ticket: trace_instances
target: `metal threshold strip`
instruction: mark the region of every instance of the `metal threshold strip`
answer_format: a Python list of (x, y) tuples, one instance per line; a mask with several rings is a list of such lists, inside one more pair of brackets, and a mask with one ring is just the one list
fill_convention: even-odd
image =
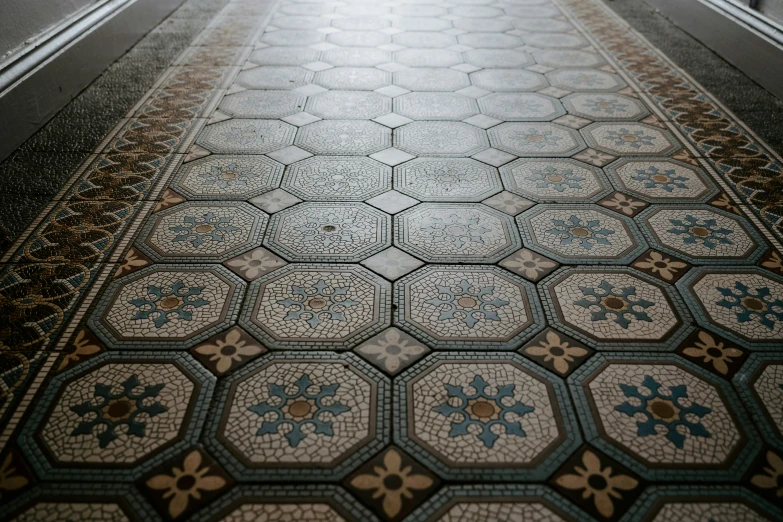
[(754, 9), (753, 0), (747, 5), (743, 2), (735, 0), (699, 0), (712, 6), (716, 9), (757, 31), (779, 45), (783, 46), (783, 25), (778, 23)]

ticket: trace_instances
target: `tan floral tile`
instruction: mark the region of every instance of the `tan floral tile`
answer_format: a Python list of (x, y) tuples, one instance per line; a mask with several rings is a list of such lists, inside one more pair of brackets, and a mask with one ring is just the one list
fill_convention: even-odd
[(154, 208), (153, 212), (158, 212), (165, 209), (169, 208), (177, 204), (184, 202), (185, 200), (184, 198), (172, 190), (170, 189), (166, 189)]
[(680, 279), (691, 267), (689, 264), (672, 256), (666, 255), (651, 249), (632, 263), (633, 267), (669, 283), (673, 283)]
[(415, 362), (431, 351), (428, 348), (409, 335), (396, 328), (390, 327), (353, 350), (367, 360), (391, 375), (395, 375)]
[(260, 247), (240, 255), (225, 262), (224, 265), (248, 281), (252, 281), (276, 269), (286, 265), (286, 261), (264, 248)]
[(246, 332), (238, 327), (234, 327), (213, 337), (191, 349), (191, 353), (216, 375), (220, 376), (242, 365), (267, 351), (264, 347)]
[(783, 256), (779, 253), (771, 249), (759, 262), (759, 266), (770, 270), (776, 273), (776, 274), (783, 275)]
[(33, 484), (33, 479), (20, 457), (15, 451), (8, 451), (4, 456), (0, 457), (0, 503), (4, 503), (9, 501), (18, 496), (21, 491)]
[(649, 205), (642, 201), (630, 197), (616, 191), (615, 193), (598, 202), (598, 204), (605, 207), (627, 216), (634, 216)]
[(524, 347), (519, 351), (525, 356), (564, 377), (570, 375), (573, 371), (590, 357), (594, 352), (583, 344), (551, 328), (540, 333)]
[(106, 350), (105, 345), (89, 330), (85, 328), (78, 332), (65, 348), (57, 364), (57, 371), (61, 372), (87, 360)]
[(761, 453), (756, 465), (750, 474), (750, 483), (763, 495), (770, 499), (772, 502), (779, 503), (783, 500), (783, 458), (780, 453), (772, 450), (768, 450)]
[(710, 202), (710, 204), (717, 207), (722, 209), (733, 213), (737, 215), (742, 215), (742, 213), (738, 206), (736, 205), (726, 193), (722, 193), (717, 197)]
[(153, 262), (146, 256), (135, 248), (130, 248), (128, 252), (124, 256), (123, 260), (118, 267), (114, 275), (114, 279), (127, 275), (147, 266)]
[(699, 329), (689, 336), (677, 349), (677, 353), (701, 366), (709, 371), (727, 379), (731, 379), (741, 367), (745, 361), (749, 357), (749, 353), (742, 350), (733, 343), (715, 334)]
[(535, 283), (561, 266), (556, 262), (525, 248), (523, 248), (502, 260), (497, 264)]

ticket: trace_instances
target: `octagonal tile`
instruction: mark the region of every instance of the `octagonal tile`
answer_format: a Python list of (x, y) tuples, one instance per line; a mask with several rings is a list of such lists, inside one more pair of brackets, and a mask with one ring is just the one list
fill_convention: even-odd
[(413, 254), (427, 262), (457, 262), (494, 263), (521, 247), (521, 243), (512, 219), (508, 215), (480, 204), (452, 203), (424, 203), (395, 216), (395, 245)]
[(783, 512), (742, 486), (688, 486), (678, 485), (665, 487), (657, 486), (648, 488), (627, 514), (626, 520), (643, 520), (653, 522), (664, 522), (672, 520), (679, 520), (683, 522), (710, 521), (723, 519), (741, 522), (769, 522), (783, 517)]
[(500, 175), (507, 190), (526, 198), (538, 202), (595, 202), (611, 193), (611, 187), (600, 169), (572, 159), (530, 159), (520, 158), (500, 168)]
[(332, 33), (327, 36), (327, 41), (333, 44), (344, 47), (356, 47), (373, 48), (391, 43), (391, 36), (378, 32), (372, 31), (348, 30)]
[(398, 379), (395, 388), (395, 414), (400, 420), (396, 425), (395, 440), (445, 478), (463, 480), (541, 480), (553, 472), (580, 443), (576, 422), (564, 383), (517, 354), (498, 352), (484, 354), (461, 352), (432, 354)]
[(221, 265), (192, 264), (182, 265), (173, 264), (169, 265), (153, 265), (116, 280), (109, 285), (97, 304), (89, 321), (90, 325), (103, 342), (114, 348), (187, 348), (212, 336), (234, 322), (238, 313), (238, 305), (244, 293), (244, 281)]
[(299, 128), (294, 144), (315, 154), (330, 155), (349, 155), (366, 156), (385, 149), (391, 146), (391, 130), (384, 126), (370, 121), (332, 120), (323, 120)]
[(459, 43), (473, 48), (494, 49), (512, 49), (523, 45), (522, 41), (519, 37), (510, 34), (487, 32), (485, 33), (477, 32), (475, 33), (470, 33), (458, 36)]
[(590, 44), (582, 36), (568, 33), (533, 33), (522, 34), (520, 37), (526, 45), (539, 48), (555, 48), (559, 49), (574, 48), (583, 48)]
[(581, 130), (588, 145), (599, 150), (616, 156), (631, 155), (637, 156), (652, 155), (665, 155), (679, 150), (681, 146), (676, 139), (669, 131), (645, 124), (635, 123), (594, 123)]
[[(356, 14), (353, 14), (346, 18), (342, 17), (338, 18), (333, 18), (332, 22), (332, 26), (338, 29), (346, 31), (380, 31), (380, 30), (391, 27), (391, 21), (385, 18), (364, 17)], [(311, 6), (315, 4), (310, 4)]]
[(741, 475), (750, 463), (760, 444), (740, 402), (730, 384), (675, 356), (599, 354), (577, 370), (569, 380), (573, 396), (580, 406), (577, 410), (589, 441), (639, 474), (651, 480), (702, 480), (706, 477), (716, 480), (729, 479)]
[[(455, 28), (462, 31), (471, 32), (506, 32), (515, 29), (508, 20), (502, 19), (461, 18), (453, 21), (452, 23)], [(468, 0), (464, 2), (470, 4), (493, 3), (483, 0)], [(459, 3), (459, 0), (451, 3)]]
[(214, 153), (233, 154), (263, 154), (274, 151), (293, 144), (296, 127), (283, 122), (275, 120), (232, 119), (209, 125), (202, 132), (197, 140), (198, 144)]
[(392, 111), (392, 100), (375, 92), (357, 91), (327, 91), (308, 98), (307, 105), (307, 111), (313, 115), (328, 119), (352, 119), (369, 120)]
[(370, 365), (351, 353), (339, 354), (320, 352), (309, 352), (305, 354), (272, 354), (249, 364), (223, 381), (218, 392), (218, 414), (211, 416), (207, 429), (210, 435), (206, 442), (215, 454), (222, 456), (229, 470), (236, 476), (246, 480), (277, 481), (283, 480), (318, 481), (340, 478), (382, 448), (388, 441), (388, 413), (386, 409), (389, 391), (389, 380)]
[(270, 222), (269, 229), (264, 241), (264, 245), (289, 261), (343, 261), (358, 262), (386, 248), (391, 245), (391, 221), (388, 215), (362, 203), (308, 202), (284, 210), (274, 215)]
[(488, 134), (493, 147), (518, 156), (569, 157), (586, 147), (583, 140), (577, 131), (551, 123), (505, 123), (489, 129)]
[(543, 315), (532, 285), (525, 280), (495, 266), (477, 266), (440, 265), (424, 267), (395, 282), (395, 300), (398, 305), (395, 322), (398, 327), (424, 340), (436, 349), (497, 349), (510, 350), (516, 348), (543, 328)]
[(325, 39), (325, 35), (321, 32), (313, 30), (308, 30), (282, 29), (284, 30), (270, 31), (265, 32), (260, 41), (271, 46), (302, 46), (318, 44)]
[(779, 406), (783, 403), (783, 356), (779, 353), (756, 353), (751, 355), (747, 363), (735, 377), (734, 382), (747, 409), (754, 418), (756, 424), (767, 442), (779, 449), (783, 449), (783, 407)]
[(783, 334), (783, 278), (766, 271), (750, 267), (722, 268), (714, 267), (693, 270), (677, 282), (677, 286), (688, 301), (693, 303), (692, 307), (698, 323), (706, 327), (723, 332), (727, 338), (747, 347), (771, 350), (779, 348)]
[(404, 49), (394, 53), (395, 62), (414, 67), (448, 67), (462, 63), (462, 56), (459, 52), (443, 49)]
[(440, 91), (456, 91), (466, 87), (470, 86), (470, 80), (467, 74), (451, 69), (418, 67), (397, 72), (394, 73), (394, 84), (412, 91), (427, 91), (431, 92)]
[(222, 112), (230, 116), (249, 118), (263, 118), (276, 119), (285, 117), (303, 111), (306, 98), (294, 92), (285, 90), (278, 91), (270, 90), (260, 91), (248, 90), (239, 93), (227, 96), (222, 100), (219, 107)]
[(763, 239), (746, 218), (706, 205), (700, 206), (691, 205), (686, 207), (657, 205), (644, 211), (638, 215), (637, 220), (650, 243), (656, 245), (656, 248), (694, 264), (729, 264), (734, 262), (755, 263), (766, 250)]
[(414, 32), (404, 32), (393, 36), (393, 42), (400, 45), (413, 48), (446, 48), (457, 44), (457, 39), (453, 36), (439, 32), (416, 31)]
[(366, 67), (336, 67), (331, 69), (319, 72), (315, 75), (314, 82), (329, 89), (356, 90), (373, 90), (392, 84), (392, 74), (379, 69)]
[(138, 352), (110, 352), (101, 354), (53, 378), (34, 407), (20, 435), (19, 444), (39, 475), (50, 480), (73, 480), (75, 474), (88, 472), (91, 477), (104, 481), (132, 481), (152, 466), (151, 457), (164, 458), (197, 441), (214, 385), (214, 378), (186, 354), (176, 353), (150, 355)]
[(626, 87), (626, 83), (618, 76), (614, 74), (598, 70), (579, 68), (577, 69), (559, 69), (546, 73), (546, 77), (553, 86), (560, 88), (574, 91), (611, 92), (617, 91), (622, 88)]
[(414, 155), (422, 155), (448, 157), (470, 156), (489, 147), (489, 143), (485, 131), (469, 124), (458, 122), (434, 121), (419, 121), (405, 125), (394, 130), (395, 146), (399, 149)]
[(578, 264), (627, 264), (648, 249), (638, 229), (631, 219), (597, 206), (545, 204), (536, 206), (516, 218), (527, 247), (563, 263)]
[(286, 266), (255, 281), (249, 287), (249, 302), (240, 319), (240, 325), (257, 335), (269, 348), (290, 349), (303, 349), (324, 348), (332, 350), (349, 350), (389, 326), (390, 286), (387, 281), (358, 265), (314, 265), (300, 264)]
[(673, 350), (690, 332), (690, 317), (678, 295), (658, 280), (638, 272), (624, 268), (591, 267), (587, 268), (564, 268), (555, 272), (540, 283), (539, 288), (551, 324), (591, 347), (613, 350)]
[(620, 189), (644, 200), (653, 203), (706, 202), (716, 195), (718, 191), (713, 182), (703, 170), (688, 164), (667, 158), (622, 158), (604, 168), (607, 173)]
[(394, 98), (394, 113), (416, 120), (453, 120), (460, 121), (477, 114), (479, 110), (475, 100), (459, 94), (451, 93), (413, 92)]
[(514, 92), (535, 91), (547, 86), (548, 84), (544, 76), (540, 74), (521, 69), (510, 69), (497, 68), (495, 69), (484, 69), (471, 74), (471, 80), (473, 85), (490, 91), (499, 92)]
[[(444, 31), (449, 29), (452, 27), (450, 21), (436, 18), (418, 17), (398, 17), (394, 16), (394, 23), (395, 29), (400, 29), (406, 31)], [(422, 7), (420, 3), (418, 7)]]
[(224, 261), (240, 253), (260, 245), (260, 240), (266, 227), (268, 217), (264, 212), (249, 204), (237, 202), (186, 202), (155, 214), (149, 218), (140, 233), (137, 247), (153, 261)]
[(527, 93), (496, 93), (480, 98), (478, 104), (483, 114), (506, 121), (550, 121), (565, 114), (565, 110), (557, 99), (539, 94)]
[[(350, 67), (372, 67), (392, 61), (392, 53), (379, 49), (366, 47), (362, 48), (349, 47), (333, 49), (324, 52), (321, 57), (321, 61), (335, 66)], [(343, 33), (335, 33), (339, 35)]]
[(467, 18), (493, 18), (503, 16), (506, 14), (499, 8), (477, 5), (471, 5), (469, 6), (463, 6), (453, 7), (450, 9), (450, 13), (456, 16)]
[(253, 51), (249, 57), (249, 61), (261, 65), (302, 65), (318, 60), (319, 52), (308, 47), (267, 47)]
[(311, 82), (313, 78), (313, 73), (303, 68), (294, 66), (270, 66), (264, 65), (241, 72), (237, 77), (236, 84), (249, 89), (294, 89), (305, 85)]
[(488, 49), (476, 49), (465, 52), (464, 55), (467, 62), (476, 66), (486, 68), (499, 68), (519, 69), (534, 64), (532, 56), (524, 52), (516, 50)]
[(639, 120), (649, 115), (649, 111), (638, 99), (623, 95), (612, 93), (580, 93), (567, 96), (563, 99), (563, 103), (570, 114), (594, 121), (612, 121), (621, 120), (626, 121)]
[(516, 29), (532, 32), (554, 32), (561, 33), (574, 31), (574, 26), (568, 22), (554, 19), (528, 18), (517, 18), (512, 20), (512, 23)]
[(422, 201), (445, 201), (476, 202), (481, 201), (501, 191), (503, 188), (495, 168), (475, 160), (465, 158), (455, 159), (419, 158), (407, 162), (394, 168), (394, 183), (397, 190)]
[(391, 167), (369, 158), (344, 156), (316, 156), (293, 164), (289, 166), (281, 185), (286, 190), (304, 200), (319, 201), (364, 201), (391, 189)]
[(174, 189), (189, 199), (205, 200), (238, 199), (249, 199), (274, 189), (279, 185), (284, 169), (283, 165), (265, 156), (232, 156), (213, 155), (187, 163), (180, 167), (172, 183)]
[(591, 52), (579, 50), (561, 49), (547, 49), (533, 52), (533, 56), (537, 63), (553, 67), (595, 67), (605, 64), (604, 60), (599, 54)]

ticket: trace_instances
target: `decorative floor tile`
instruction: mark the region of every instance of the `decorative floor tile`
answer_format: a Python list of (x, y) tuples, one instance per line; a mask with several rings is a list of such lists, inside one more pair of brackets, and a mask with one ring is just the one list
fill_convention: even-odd
[(216, 375), (221, 376), (233, 370), (266, 352), (266, 349), (239, 327), (232, 328), (213, 337), (191, 349), (190, 353), (206, 367)]
[(214, 383), (214, 377), (185, 354), (151, 355), (139, 352), (113, 353), (102, 354), (55, 377), (29, 417), (19, 437), (19, 444), (38, 475), (51, 480), (70, 480), (88, 470), (91, 477), (103, 481), (132, 481), (153, 465), (152, 455), (164, 458), (195, 442), (200, 432)]
[(397, 190), (423, 201), (480, 201), (500, 192), (503, 188), (495, 168), (472, 159), (450, 159), (418, 158), (394, 168), (394, 182)]
[(608, 355), (598, 354), (571, 376), (569, 382), (588, 441), (642, 476), (652, 480), (718, 480), (741, 476), (758, 450), (759, 442), (742, 405), (729, 383), (673, 356), (629, 355)]
[(210, 436), (207, 445), (234, 476), (250, 481), (322, 481), (341, 477), (388, 443), (388, 408), (386, 404), (390, 386), (388, 379), (370, 365), (353, 354), (336, 354), (323, 352), (278, 353), (265, 356), (245, 366), (222, 382), (217, 393), (218, 414), (211, 416), (206, 428)]
[(680, 279), (691, 267), (689, 264), (677, 258), (666, 256), (654, 250), (650, 250), (633, 262), (631, 266), (636, 269), (658, 278), (665, 282), (673, 283)]
[(542, 480), (554, 471), (581, 442), (564, 383), (516, 354), (492, 352), (481, 354), (461, 352), (452, 354), (433, 354), (395, 381), (396, 441), (447, 480)]
[(247, 203), (215, 202), (187, 202), (155, 214), (150, 218), (142, 229), (137, 247), (152, 260), (157, 262), (190, 260), (205, 261), (224, 261), (241, 252), (260, 245), (261, 238), (266, 228), (268, 217), (265, 213)]
[(562, 100), (569, 113), (594, 121), (615, 121), (619, 120), (628, 121), (640, 120), (650, 113), (641, 102), (634, 98), (618, 94), (579, 94), (571, 94)]
[(692, 304), (692, 308), (698, 324), (722, 333), (729, 339), (749, 348), (773, 350), (779, 347), (783, 328), (783, 278), (762, 270), (748, 267), (722, 268), (696, 268), (677, 283), (678, 289)]
[(368, 268), (388, 279), (393, 281), (423, 265), (423, 262), (407, 253), (394, 247), (391, 247), (360, 262)]
[(462, 63), (462, 56), (459, 52), (443, 49), (406, 49), (395, 52), (394, 56), (395, 62), (401, 64), (414, 67), (450, 67)]
[(648, 249), (638, 229), (631, 219), (614, 214), (595, 206), (579, 205), (562, 206), (549, 204), (537, 206), (517, 217), (517, 222), (525, 244), (530, 248), (554, 259), (561, 263), (578, 264), (626, 264)]
[(259, 247), (229, 260), (223, 264), (245, 279), (251, 281), (286, 264), (284, 260), (263, 248)]
[(477, 100), (482, 113), (506, 121), (550, 121), (565, 114), (565, 110), (558, 100), (534, 93), (498, 93), (489, 95)]
[(356, 201), (364, 201), (391, 189), (391, 168), (369, 158), (353, 157), (329, 157), (317, 156), (292, 164), (288, 169), (282, 183), (284, 189), (305, 200), (319, 201), (323, 200)]
[(276, 189), (250, 200), (250, 203), (269, 213), (274, 213), (301, 202), (302, 201), (283, 189)]
[(393, 376), (414, 363), (431, 351), (410, 336), (396, 328), (392, 327), (385, 330), (354, 349), (355, 352), (379, 368)]
[(574, 91), (605, 92), (614, 92), (626, 87), (625, 83), (619, 76), (609, 73), (597, 70), (585, 69), (567, 69), (563, 68), (547, 73), (546, 77), (553, 86)]
[(519, 47), (522, 43), (520, 38), (509, 34), (491, 33), (472, 33), (459, 36), (458, 40), (460, 44), (476, 48), (495, 49), (509, 49)]
[(276, 150), (292, 144), (296, 128), (281, 121), (271, 120), (234, 119), (214, 124), (206, 127), (197, 141), (202, 146), (215, 153), (230, 154), (262, 154)]
[(381, 125), (370, 121), (330, 120), (321, 121), (299, 128), (294, 144), (315, 154), (330, 155), (356, 155), (360, 156), (373, 154), (391, 146), (391, 130)]
[(713, 333), (701, 329), (695, 331), (681, 344), (676, 353), (705, 369), (721, 377), (728, 379), (732, 378), (744, 364), (750, 354), (740, 349), (733, 343)]
[(522, 246), (512, 220), (509, 216), (480, 204), (424, 203), (395, 216), (395, 245), (415, 255), (428, 262), (455, 262), (494, 263)]
[(533, 52), (533, 56), (537, 63), (554, 67), (594, 67), (599, 66), (605, 63), (602, 57), (598, 54), (586, 51), (574, 50), (547, 49)]
[(360, 31), (349, 30), (331, 34), (327, 36), (327, 41), (336, 45), (346, 47), (377, 47), (391, 42), (391, 37), (374, 31)]
[(513, 92), (536, 91), (548, 85), (546, 79), (540, 74), (524, 70), (516, 69), (485, 69), (471, 74), (471, 81), (474, 86), (494, 92)]
[(380, 209), (389, 214), (395, 214), (409, 207), (416, 205), (419, 201), (397, 191), (392, 190), (370, 199), (366, 202)]
[(475, 100), (455, 93), (412, 92), (394, 99), (395, 112), (414, 120), (451, 120), (460, 121), (478, 113), (478, 106)]
[(783, 356), (779, 353), (761, 354), (757, 353), (751, 355), (747, 363), (734, 378), (735, 385), (746, 408), (752, 415), (763, 436), (767, 442), (780, 450), (783, 449), (783, 410), (780, 406), (783, 395)]
[(300, 67), (279, 65), (263, 65), (252, 69), (241, 72), (237, 78), (237, 84), (248, 89), (294, 89), (305, 85), (312, 81), (314, 73)]
[(419, 68), (414, 68), (394, 73), (394, 84), (412, 91), (443, 91), (452, 92), (470, 86), (470, 81), (467, 74), (452, 69), (426, 68), (421, 67)]
[(571, 159), (519, 159), (500, 168), (501, 177), (507, 190), (524, 197), (539, 202), (554, 202), (563, 203), (596, 201), (610, 193), (611, 187), (600, 169)]
[(391, 53), (375, 48), (338, 48), (323, 52), (321, 59), (325, 62), (334, 66), (359, 67), (374, 67), (391, 61)]
[(717, 189), (702, 170), (691, 165), (668, 158), (651, 158), (646, 160), (639, 158), (619, 159), (606, 167), (605, 171), (622, 191), (652, 203), (706, 202), (717, 194)]
[(591, 347), (616, 350), (642, 350), (672, 351), (689, 332), (690, 317), (679, 297), (670, 288), (650, 277), (628, 269), (592, 267), (588, 269), (572, 268), (560, 269), (542, 282), (539, 288), (551, 324)]
[(525, 248), (523, 248), (497, 263), (503, 267), (533, 282), (536, 282), (555, 270), (560, 265), (554, 261), (539, 255)]
[(390, 216), (362, 203), (322, 203), (308, 202), (275, 214), (271, 219), (266, 237), (263, 245), (290, 261), (308, 262), (325, 261), (338, 261), (357, 262), (378, 252), (391, 245), (391, 221)]
[(431, 346), (442, 349), (514, 349), (540, 330), (543, 325), (542, 313), (532, 284), (499, 268), (475, 266), (468, 267), (441, 265), (425, 267), (395, 282), (395, 300), (398, 304), (395, 320), (397, 326), (424, 340)]
[(228, 156), (215, 155), (201, 159), (186, 164), (180, 168), (171, 186), (190, 199), (213, 200), (232, 199), (249, 199), (274, 189), (279, 185), (283, 172), (283, 165), (263, 156)]
[(429, 122), (421, 121), (409, 124), (394, 130), (394, 140), (397, 148), (415, 155), (424, 155), (446, 157), (457, 157), (470, 156), (489, 147), (489, 142), (484, 131), (468, 124), (457, 122)]
[(643, 124), (629, 123), (597, 123), (580, 130), (589, 146), (610, 154), (642, 156), (647, 155), (665, 155), (680, 150), (680, 145), (671, 133), (665, 130)]
[(544, 48), (581, 48), (587, 46), (588, 42), (582, 37), (577, 35), (565, 33), (528, 33), (520, 36), (525, 44), (533, 47)]
[(347, 67), (337, 67), (329, 70), (320, 72), (316, 74), (314, 81), (318, 84), (329, 89), (356, 90), (375, 90), (392, 84), (392, 74), (387, 72), (373, 68)]
[(260, 65), (302, 65), (313, 61), (317, 59), (319, 52), (313, 49), (306, 47), (267, 47), (265, 48), (256, 50), (250, 55), (249, 60)]
[(755, 263), (764, 252), (763, 240), (748, 221), (743, 218), (706, 205), (671, 206), (659, 205), (640, 213), (637, 220), (649, 242), (656, 245), (661, 251), (678, 257), (693, 264), (730, 264), (738, 262)]
[(515, 155), (529, 157), (569, 157), (585, 148), (584, 142), (576, 130), (549, 123), (505, 123), (493, 128), (488, 131), (490, 142), (494, 147)]
[(253, 91), (250, 90), (231, 95), (224, 98), (220, 105), (220, 110), (227, 115), (242, 118), (265, 118), (274, 119), (286, 117), (304, 110), (306, 98), (292, 91)]
[(271, 32), (267, 32), (259, 41), (272, 46), (294, 46), (313, 45), (321, 42), (325, 39), (325, 35), (319, 32), (311, 30), (293, 30), (288, 29)]
[(374, 92), (329, 91), (310, 97), (307, 103), (307, 111), (324, 119), (355, 119), (359, 120), (372, 119), (392, 111), (392, 99)]
[(241, 326), (255, 334), (270, 348), (283, 349), (350, 349), (389, 325), (389, 313), (391, 297), (389, 283), (358, 265), (330, 265), (320, 266), (303, 264), (286, 266), (255, 281), (250, 285), (248, 302), (240, 320)]
[(534, 203), (509, 192), (504, 191), (488, 199), (483, 201), (484, 204), (510, 215), (514, 216), (534, 205)]
[(564, 377), (572, 373), (591, 356), (594, 352), (577, 341), (553, 329), (546, 329), (535, 337), (523, 348), (519, 352), (540, 365)]
[(244, 292), (244, 284), (241, 279), (222, 266), (199, 264), (173, 265), (153, 265), (127, 276), (117, 279), (108, 286), (89, 321), (90, 326), (104, 343), (113, 348), (186, 348), (207, 338), (231, 324), (236, 318), (239, 312), (238, 308)]

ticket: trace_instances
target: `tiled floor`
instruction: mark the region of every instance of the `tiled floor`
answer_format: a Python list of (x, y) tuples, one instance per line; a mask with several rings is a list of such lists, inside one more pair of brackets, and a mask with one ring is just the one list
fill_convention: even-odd
[(4, 257), (0, 285), (0, 518), (13, 520), (442, 521), (783, 521), (783, 268), (779, 204), (765, 195), (783, 161), (598, 0), (423, 0), (369, 1), (235, 0), (230, 2), (106, 139)]

